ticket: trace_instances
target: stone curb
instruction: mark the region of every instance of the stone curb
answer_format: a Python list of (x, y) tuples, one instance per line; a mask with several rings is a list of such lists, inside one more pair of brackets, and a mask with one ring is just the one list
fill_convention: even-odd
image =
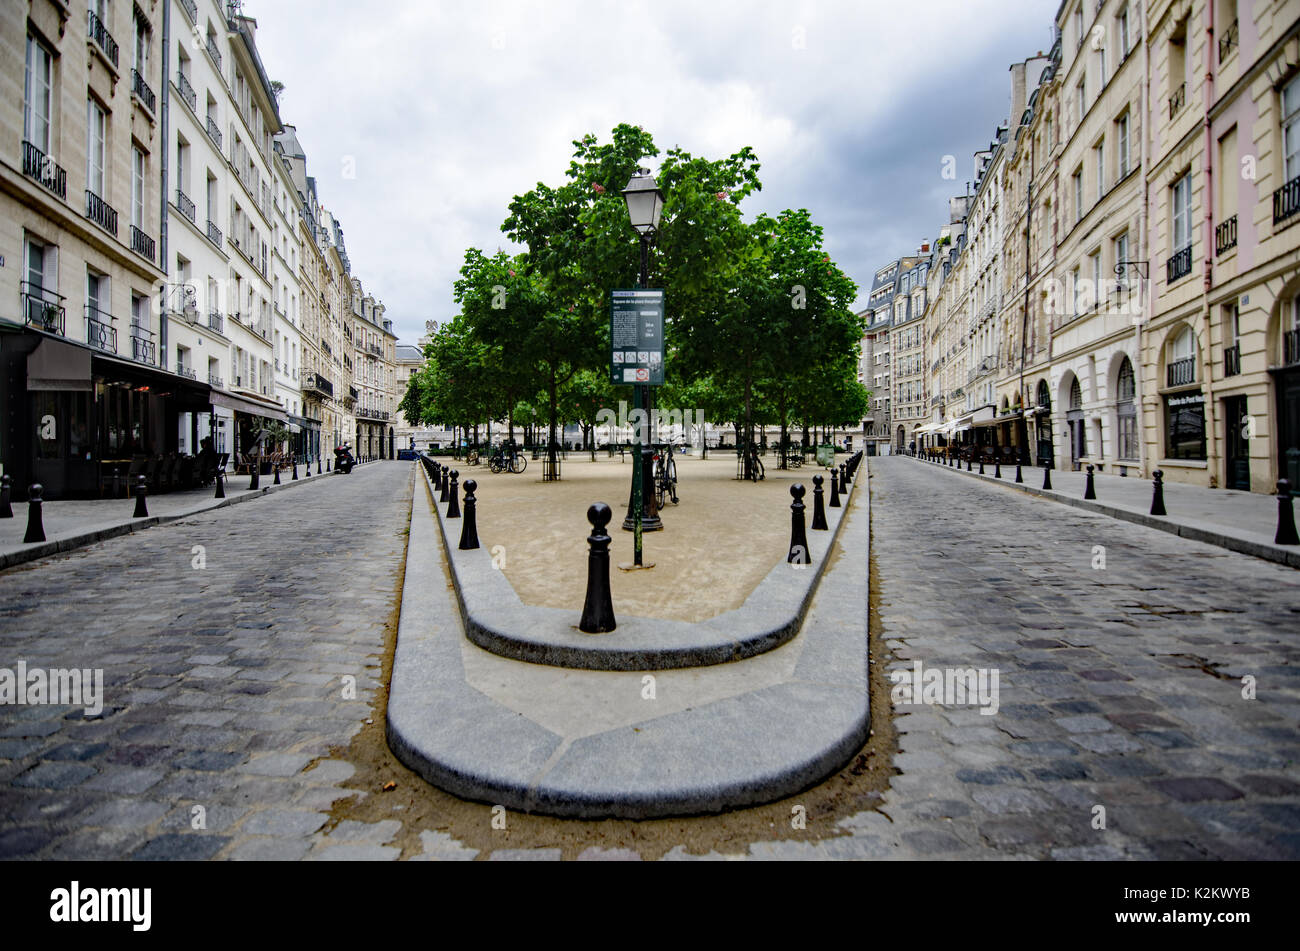
[[(448, 520), (439, 504), (433, 504), (468, 639), (489, 652), (524, 662), (576, 669), (619, 671), (661, 670), (708, 666), (753, 657), (786, 643), (797, 634), (820, 579), (857, 485), (854, 478), (840, 508), (826, 507), (828, 531), (808, 531), (810, 570), (795, 570), (780, 560), (740, 607), (698, 623), (620, 615), (616, 607), (617, 636), (584, 634), (577, 629), (582, 605), (569, 610), (524, 605), (503, 572), (492, 567), (488, 549), (459, 550), (460, 519)], [(437, 498), (424, 464), (419, 466), (432, 497)], [(810, 525), (812, 504), (810, 475), (806, 519)], [(579, 557), (585, 566), (585, 540)]]
[[(1206, 523), (1181, 522), (1120, 506), (1084, 499), (1052, 490), (1045, 490), (1025, 484), (1016, 484), (1012, 478), (998, 479), (990, 475), (913, 459), (913, 461), (947, 471), (953, 471), (1028, 494), (1159, 530), (1182, 537), (1295, 568), (1300, 568), (1300, 549), (1274, 545), (1263, 536), (1253, 539), (1230, 535)], [(1039, 472), (1039, 467), (1031, 467), (1030, 471)]]
[[(0, 572), (15, 566), (73, 550), (106, 540), (254, 499), (295, 486), (295, 481), (282, 479), (281, 485), (268, 484), (253, 491), (241, 490), (239, 495), (229, 495), (223, 499), (210, 499), (205, 503), (177, 512), (137, 519), (90, 531), (66, 533), (49, 538), (45, 542), (35, 543), (13, 551), (0, 552)], [(296, 485), (304, 485), (322, 478), (321, 474), (298, 479)], [(18, 507), (27, 503), (15, 503), (15, 519), (26, 518), (25, 508), (21, 515)], [(132, 498), (120, 500), (124, 506), (132, 503)], [(323, 476), (334, 475), (331, 471)]]
[[(652, 818), (717, 812), (777, 800), (811, 786), (840, 769), (869, 735), (868, 613), (869, 499), (866, 493), (846, 519), (840, 547), (810, 607), (800, 637), (781, 648), (791, 654), (789, 674), (755, 689), (588, 735), (564, 738), (479, 690), (467, 681), (463, 651), (470, 650), (443, 564), (428, 557), (411, 560), (409, 553), (437, 546), (436, 518), (417, 501), (413, 504), (407, 565), (385, 727), (388, 743), (397, 758), (429, 782), (457, 796), (519, 811), (577, 818)], [(698, 679), (725, 675), (719, 668), (703, 668), (685, 675)], [(586, 702), (580, 680), (568, 695), (578, 706)], [(570, 675), (581, 678), (619, 677), (617, 673), (583, 671)]]

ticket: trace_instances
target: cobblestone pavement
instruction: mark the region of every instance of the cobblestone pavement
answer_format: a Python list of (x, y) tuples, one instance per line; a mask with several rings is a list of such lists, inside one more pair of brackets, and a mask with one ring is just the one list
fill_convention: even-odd
[[(875, 560), (883, 635), (896, 656), (889, 668), (986, 668), (999, 670), (998, 712), (985, 716), (977, 706), (896, 705), (900, 768), (881, 810), (844, 821), (857, 832), (849, 842), (824, 842), (817, 850), (849, 855), (1071, 858), (1300, 858), (1300, 573), (1285, 567), (970, 480), (906, 459), (870, 459)], [(1254, 678), (1255, 700), (1242, 697), (1245, 677)]]
[[(331, 801), (356, 792), (336, 787), (354, 772), (349, 763), (322, 758), (332, 746), (346, 746), (369, 716), (405, 544), (413, 471), (410, 463), (378, 463), (284, 493), (185, 519), (0, 574), (0, 668), (104, 668), (103, 716), (89, 719), (78, 706), (0, 705), (0, 858), (276, 858), (396, 857), (396, 849), (382, 847), (397, 823), (342, 823), (328, 835), (321, 833)], [(355, 678), (355, 700), (344, 697), (348, 678)]]

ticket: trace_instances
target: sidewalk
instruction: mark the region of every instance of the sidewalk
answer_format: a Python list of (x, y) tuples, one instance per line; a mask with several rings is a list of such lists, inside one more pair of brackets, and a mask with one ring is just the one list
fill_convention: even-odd
[(979, 475), (977, 464), (971, 472), (911, 458), (918, 465), (938, 467), (952, 473), (1002, 484), (1029, 493), (1182, 536), (1300, 569), (1300, 546), (1273, 545), (1277, 524), (1278, 501), (1276, 496), (1230, 490), (1212, 489), (1166, 481), (1164, 487), (1165, 517), (1149, 515), (1153, 493), (1153, 480), (1104, 474), (1094, 474), (1095, 501), (1084, 501), (1086, 472), (1051, 470), (1052, 491), (1042, 491), (1043, 469), (1034, 467), (1023, 468), (1024, 485), (1015, 484), (1015, 466), (1002, 466), (1002, 480), (994, 479), (994, 466), (986, 464), (984, 477)]
[(262, 475), (258, 490), (248, 490), (250, 476), (226, 474), (224, 499), (216, 499), (214, 486), (146, 497), (148, 518), (133, 518), (135, 498), (47, 501), (42, 504), (42, 518), (46, 542), (24, 544), (29, 508), (28, 501), (12, 501), (13, 519), (0, 519), (0, 570), (155, 525), (174, 521), (200, 513), (245, 501), (287, 488), (328, 477), (334, 473), (306, 476), (300, 467), (298, 481), (292, 481), (292, 470), (282, 470), (280, 485), (273, 485), (274, 475)]

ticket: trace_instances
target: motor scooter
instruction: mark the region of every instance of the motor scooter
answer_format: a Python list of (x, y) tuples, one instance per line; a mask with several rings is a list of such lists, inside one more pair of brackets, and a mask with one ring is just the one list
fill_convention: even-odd
[(348, 446), (341, 446), (335, 448), (335, 460), (334, 465), (336, 472), (344, 474), (349, 474), (356, 463)]

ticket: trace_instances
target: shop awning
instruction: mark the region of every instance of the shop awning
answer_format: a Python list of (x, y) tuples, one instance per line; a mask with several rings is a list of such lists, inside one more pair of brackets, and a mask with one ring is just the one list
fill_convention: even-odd
[(129, 385), (138, 390), (147, 390), (162, 398), (171, 400), (174, 407), (180, 412), (202, 412), (207, 410), (209, 403), (210, 385), (173, 374), (155, 366), (109, 354), (90, 350), (94, 376), (103, 378), (107, 382)]
[(93, 387), (91, 371), (91, 352), (86, 348), (46, 338), (27, 356), (27, 390), (92, 391)]
[(219, 406), (247, 414), (259, 416), (281, 422), (288, 422), (288, 415), (280, 405), (259, 400), (251, 396), (235, 395), (221, 391), (214, 390), (210, 393), (212, 406)]
[(995, 425), (1003, 420), (996, 418), (995, 408), (991, 405), (986, 405), (976, 410), (972, 415), (971, 426), (976, 428), (984, 426)]

